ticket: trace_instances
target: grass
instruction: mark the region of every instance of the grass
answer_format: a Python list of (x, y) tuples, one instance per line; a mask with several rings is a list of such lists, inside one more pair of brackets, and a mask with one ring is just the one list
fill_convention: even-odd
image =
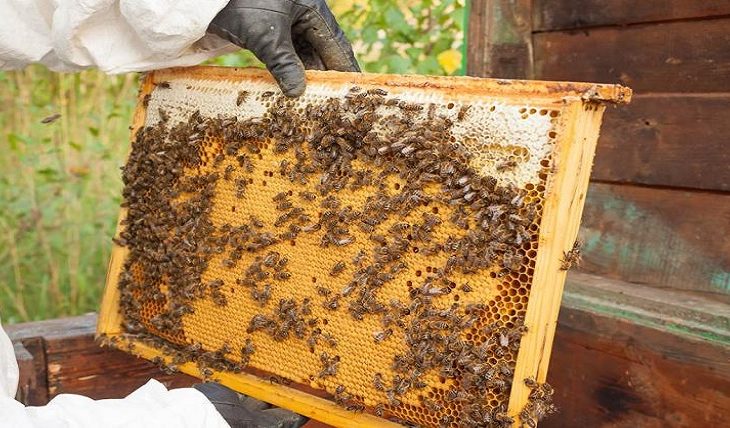
[[(81, 313), (95, 309), (101, 292), (120, 198), (121, 183), (118, 169), (128, 148), (130, 120), (137, 83), (136, 75), (109, 77), (94, 71), (72, 74), (59, 74), (34, 66), (23, 71), (0, 73), (0, 208), (0, 310), (5, 322), (19, 322)], [(62, 115), (52, 123), (42, 125), (41, 120), (55, 114)]]
[[(0, 73), (0, 317), (5, 324), (73, 315), (96, 310), (102, 291), (118, 213), (122, 186), (119, 171), (129, 147), (129, 129), (138, 84), (137, 75), (107, 76), (95, 71), (72, 74), (56, 74), (36, 65), (22, 71)], [(454, 12), (463, 10), (464, 0), (428, 0), (427, 4), (408, 0), (400, 6), (383, 0), (372, 2), (353, 0), (349, 8), (335, 9), (354, 44), (365, 71), (440, 74), (459, 73), (454, 53), (461, 49), (463, 37), (461, 23)], [(245, 66), (259, 63), (246, 51), (214, 59), (211, 63), (229, 66)], [(58, 113), (59, 119), (45, 125), (42, 120)], [(432, 14), (443, 7), (441, 19)]]

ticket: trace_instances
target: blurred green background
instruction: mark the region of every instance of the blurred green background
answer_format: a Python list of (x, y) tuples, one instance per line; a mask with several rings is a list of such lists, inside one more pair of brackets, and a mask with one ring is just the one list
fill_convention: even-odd
[[(129, 131), (138, 83), (138, 75), (107, 76), (92, 70), (74, 74), (57, 74), (37, 65), (22, 71), (0, 73), (0, 315), (4, 324), (73, 315), (96, 310), (103, 287), (120, 202), (121, 182), (119, 169), (128, 150)], [(363, 69), (370, 72), (454, 75), (463, 73), (463, 61), (465, 0), (401, 1), (332, 0), (330, 4), (350, 39)], [(229, 66), (261, 65), (249, 52), (242, 52), (213, 59), (210, 63)], [(56, 114), (62, 115), (56, 120), (44, 125), (43, 119)]]

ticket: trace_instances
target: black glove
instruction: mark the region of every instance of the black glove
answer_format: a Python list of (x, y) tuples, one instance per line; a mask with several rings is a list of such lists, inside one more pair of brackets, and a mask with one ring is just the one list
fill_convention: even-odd
[(304, 92), (306, 85), (304, 71), (304, 67), (342, 71), (360, 71), (351, 46), (324, 0), (232, 0), (214, 19), (207, 30), (239, 46), (250, 50), (264, 63), (276, 79), (285, 95), (296, 98)]
[(275, 408), (264, 402), (243, 395), (216, 383), (205, 383), (192, 386), (202, 393), (209, 399), (231, 428), (299, 428), (309, 420), (307, 418), (285, 409)]

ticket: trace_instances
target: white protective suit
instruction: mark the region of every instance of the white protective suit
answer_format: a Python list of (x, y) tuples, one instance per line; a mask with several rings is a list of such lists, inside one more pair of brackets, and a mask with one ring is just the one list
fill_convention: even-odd
[[(0, 70), (20, 69), (32, 63), (41, 63), (55, 71), (74, 71), (94, 67), (108, 73), (119, 73), (197, 64), (209, 58), (237, 50), (235, 46), (213, 35), (206, 35), (206, 29), (217, 13), (227, 4), (229, 0), (0, 0)], [(49, 405), (42, 407), (25, 407), (14, 400), (18, 381), (18, 368), (10, 341), (0, 325), (0, 427), (25, 428), (167, 427), (186, 428), (224, 428), (229, 426), (207, 399), (195, 389), (168, 390), (154, 379), (124, 399), (94, 401), (82, 396), (62, 395), (54, 398)]]
[(238, 48), (216, 36), (206, 34), (206, 29), (218, 12), (227, 4), (229, 0), (0, 0), (0, 69), (19, 69), (31, 63), (41, 63), (56, 71), (74, 71), (94, 67), (108, 73), (119, 73), (197, 64), (209, 58), (234, 51)]

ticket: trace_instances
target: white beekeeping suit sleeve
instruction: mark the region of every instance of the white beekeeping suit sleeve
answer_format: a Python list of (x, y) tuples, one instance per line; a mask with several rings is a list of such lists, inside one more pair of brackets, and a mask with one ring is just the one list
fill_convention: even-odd
[(14, 400), (18, 381), (18, 368), (10, 340), (0, 325), (0, 427), (25, 428), (120, 428), (124, 427), (145, 428), (228, 428), (229, 426), (208, 399), (200, 392), (191, 388), (168, 390), (159, 382), (152, 380), (124, 399), (95, 401), (82, 396), (66, 394), (55, 397), (46, 407), (26, 407)]
[(0, 69), (19, 69), (37, 61), (56, 71), (75, 71), (94, 66), (107, 73), (118, 73), (197, 64), (209, 58), (237, 50), (234, 45), (215, 36), (206, 34), (206, 30), (217, 13), (227, 4), (229, 0), (0, 0)]

